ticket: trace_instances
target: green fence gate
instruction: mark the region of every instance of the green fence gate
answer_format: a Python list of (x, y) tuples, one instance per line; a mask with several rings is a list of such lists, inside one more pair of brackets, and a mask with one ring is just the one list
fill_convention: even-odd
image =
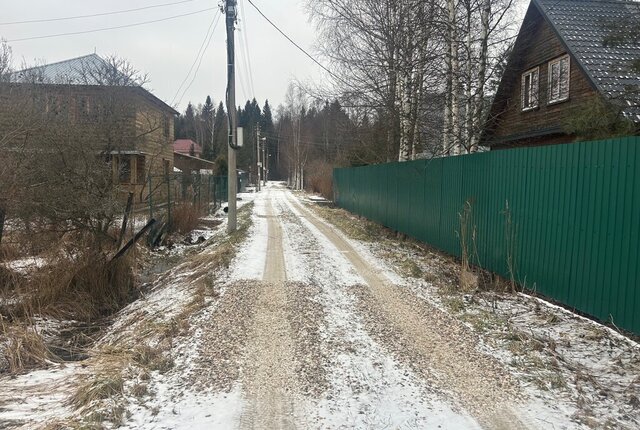
[(459, 156), (334, 170), (334, 192), (337, 205), (457, 256), (461, 256), (461, 215), (466, 214), (468, 230), (476, 230), (477, 262), (485, 268), (509, 278), (509, 258), (516, 280), (526, 287), (599, 319), (640, 334), (640, 136), (619, 139), (497, 151)]

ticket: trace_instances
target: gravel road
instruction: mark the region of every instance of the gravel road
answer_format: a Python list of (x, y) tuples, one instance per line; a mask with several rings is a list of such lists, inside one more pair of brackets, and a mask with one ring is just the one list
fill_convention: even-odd
[[(234, 352), (225, 363), (241, 388), (243, 400), (240, 414), (230, 426), (245, 429), (369, 428), (532, 429), (531, 420), (522, 412), (518, 390), (497, 362), (477, 350), (473, 340), (459, 323), (417, 297), (408, 289), (396, 284), (364, 250), (358, 248), (301, 204), (294, 195), (283, 187), (270, 186), (256, 197), (254, 226), (267, 232), (252, 231), (253, 236), (239, 253), (230, 269), (254, 275), (244, 277), (229, 287), (234, 297), (238, 296), (238, 286), (251, 283), (242, 316), (243, 336), (235, 336), (243, 345), (229, 350)], [(265, 262), (262, 272), (245, 266)], [(260, 252), (266, 253), (265, 259), (256, 258)], [(235, 327), (237, 322), (217, 326)], [(233, 319), (238, 313), (226, 312)]]

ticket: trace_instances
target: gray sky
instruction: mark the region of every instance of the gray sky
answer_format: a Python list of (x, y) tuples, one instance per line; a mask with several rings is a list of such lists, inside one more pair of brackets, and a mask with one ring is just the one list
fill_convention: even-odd
[[(10, 42), (18, 67), (23, 60), (32, 65), (35, 59), (53, 62), (89, 54), (95, 51), (102, 56), (113, 54), (126, 58), (138, 69), (148, 73), (151, 80), (147, 86), (160, 98), (170, 103), (192, 65), (217, 10), (218, 0), (192, 0), (185, 3), (114, 15), (61, 21), (10, 25), (0, 25), (0, 37), (8, 40), (118, 26), (170, 17), (213, 7), (217, 9), (183, 17), (134, 27), (69, 36)], [(239, 30), (236, 34), (237, 56), (237, 94), (238, 104), (252, 97), (243, 46), (242, 35), (246, 36), (252, 70), (255, 95), (261, 106), (267, 98), (274, 107), (283, 101), (290, 80), (319, 80), (323, 77), (320, 68), (295, 48), (271, 27), (246, 0), (239, 0), (245, 19), (240, 15)], [(102, 13), (176, 2), (181, 0), (112, 0), (108, 3), (83, 0), (0, 0), (0, 23), (30, 20), (57, 18)], [(223, 98), (226, 84), (226, 54), (224, 17), (221, 17), (195, 78), (178, 106), (181, 112), (190, 100), (195, 104), (201, 103), (210, 94), (216, 104)], [(304, 10), (304, 0), (253, 0), (270, 19), (306, 50), (313, 52), (315, 33)], [(175, 104), (193, 77), (193, 72), (176, 98)]]

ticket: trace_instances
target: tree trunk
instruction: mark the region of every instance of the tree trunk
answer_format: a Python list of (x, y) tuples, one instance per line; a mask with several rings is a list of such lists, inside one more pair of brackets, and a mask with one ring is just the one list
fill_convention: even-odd
[(402, 77), (399, 87), (400, 95), (401, 117), (401, 125), (400, 146), (398, 158), (398, 161), (408, 161), (410, 156), (410, 132), (412, 131), (411, 120), (411, 85), (409, 76), (405, 73)]
[(462, 142), (462, 146), (465, 152), (469, 152), (474, 132), (473, 127), (474, 109), (475, 107), (472, 89), (473, 84), (472, 73), (473, 51), (473, 47), (471, 21), (472, 15), (471, 5), (467, 4), (467, 32), (466, 49), (467, 53), (466, 60), (465, 93), (465, 125), (464, 142)]
[(459, 102), (459, 63), (458, 52), (456, 8), (455, 0), (447, 0), (448, 11), (449, 37), (449, 43), (451, 63), (450, 77), (451, 81), (451, 98), (450, 102), (451, 108), (451, 144), (454, 154), (460, 154), (460, 125)]
[(484, 0), (481, 16), (481, 49), (479, 61), (478, 80), (478, 89), (476, 95), (476, 99), (474, 117), (474, 133), (471, 145), (470, 152), (476, 152), (478, 149), (479, 140), (484, 121), (484, 94), (488, 56), (489, 23), (491, 12), (491, 0)]

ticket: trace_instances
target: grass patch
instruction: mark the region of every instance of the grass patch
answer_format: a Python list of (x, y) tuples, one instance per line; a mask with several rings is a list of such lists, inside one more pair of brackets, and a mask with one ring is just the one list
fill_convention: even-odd
[(493, 331), (505, 325), (505, 320), (496, 314), (492, 312), (484, 310), (480, 310), (477, 312), (464, 312), (460, 317), (461, 320), (470, 324), (476, 332), (482, 333), (486, 333), (490, 331)]
[(423, 278), (424, 274), (423, 270), (420, 267), (416, 262), (411, 259), (403, 259), (399, 264), (400, 270), (408, 276), (414, 278)]
[(118, 396), (124, 395), (124, 380), (121, 374), (116, 371), (107, 373), (105, 372), (90, 376), (88, 380), (80, 385), (70, 400), (70, 404), (77, 409), (81, 409), (89, 406), (95, 402), (112, 398)]
[(0, 373), (4, 371), (14, 374), (35, 368), (43, 366), (56, 359), (44, 342), (42, 335), (38, 332), (33, 324), (25, 323), (6, 325), (0, 315), (0, 338), (5, 338), (6, 342), (4, 347), (4, 351), (0, 350), (4, 355), (5, 370), (0, 362)]
[(160, 348), (153, 348), (148, 345), (141, 345), (134, 350), (132, 360), (139, 366), (148, 371), (157, 371), (161, 373), (165, 373), (175, 366), (173, 360), (169, 357), (165, 356)]
[(466, 306), (462, 298), (457, 296), (451, 296), (449, 297), (445, 297), (443, 300), (444, 305), (451, 311), (454, 313), (460, 313), (466, 311)]
[(378, 224), (363, 218), (358, 218), (346, 211), (333, 205), (307, 205), (326, 220), (344, 232), (349, 238), (366, 242), (376, 242), (385, 237), (389, 237), (391, 233), (390, 230)]

